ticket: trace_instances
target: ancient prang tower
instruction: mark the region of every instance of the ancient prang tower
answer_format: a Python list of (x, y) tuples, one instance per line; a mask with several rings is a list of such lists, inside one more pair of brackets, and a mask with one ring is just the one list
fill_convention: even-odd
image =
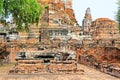
[(82, 20), (82, 25), (84, 33), (89, 33), (90, 31), (90, 30), (92, 19), (90, 8), (87, 8), (83, 21)]

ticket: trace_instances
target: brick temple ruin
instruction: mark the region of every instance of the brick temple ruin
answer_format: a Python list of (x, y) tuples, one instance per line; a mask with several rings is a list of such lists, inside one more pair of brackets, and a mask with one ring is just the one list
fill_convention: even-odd
[[(117, 22), (112, 20), (108, 18), (99, 18), (93, 21), (91, 12), (90, 8), (87, 8), (82, 24), (82, 26), (79, 26), (75, 18), (74, 12), (72, 8), (72, 0), (38, 0), (39, 3), (43, 5), (47, 3), (47, 7), (44, 10), (42, 16), (41, 14), (41, 19), (38, 25), (38, 27), (35, 27), (35, 24), (30, 25), (30, 33), (22, 32), (17, 33), (15, 29), (13, 33), (7, 33), (6, 29), (0, 28), (1, 32), (0, 33), (0, 50), (1, 48), (0, 57), (3, 63), (4, 62), (16, 62), (16, 63), (15, 67), (11, 70), (10, 69), (10, 73), (15, 74), (24, 74), (55, 73), (75, 73), (79, 71), (77, 68), (77, 64), (80, 63), (84, 64), (91, 67), (95, 68), (103, 72), (113, 75), (117, 77), (120, 77), (120, 46), (120, 36)], [(34, 53), (33, 57), (29, 57), (29, 56)], [(3, 55), (4, 51), (8, 55)]]
[[(72, 45), (70, 41), (72, 40), (70, 36), (68, 36), (68, 35), (70, 28), (78, 28), (78, 24), (73, 13), (71, 0), (64, 1), (58, 0), (53, 1), (47, 0), (38, 0), (42, 5), (47, 3), (48, 5), (49, 6), (45, 8), (40, 21), (37, 28), (34, 24), (30, 26), (30, 30), (29, 34), (25, 32), (21, 32), (19, 33), (19, 37), (15, 44), (18, 49), (19, 49), (16, 56), (14, 57), (13, 57), (13, 53), (10, 55), (14, 58), (10, 61), (17, 61), (15, 67), (12, 69), (11, 69), (9, 73), (12, 74), (30, 74), (49, 73), (75, 73), (79, 71), (77, 68), (76, 56), (74, 46), (73, 48), (74, 42)], [(34, 54), (32, 58), (28, 56), (32, 55), (30, 54)], [(10, 42), (9, 42), (11, 46), (12, 39)], [(14, 54), (16, 54), (15, 52)], [(74, 50), (71, 50), (72, 49)]]
[(83, 36), (84, 38), (82, 40), (82, 44), (79, 49), (78, 48), (76, 55), (77, 53), (77, 62), (94, 68), (105, 73), (118, 77), (120, 77), (120, 36), (117, 22), (114, 21), (108, 18), (99, 18), (94, 21), (91, 21), (92, 19), (90, 11), (90, 9), (89, 7), (86, 11), (85, 18), (84, 16), (83, 23), (83, 32), (81, 33), (81, 37)]

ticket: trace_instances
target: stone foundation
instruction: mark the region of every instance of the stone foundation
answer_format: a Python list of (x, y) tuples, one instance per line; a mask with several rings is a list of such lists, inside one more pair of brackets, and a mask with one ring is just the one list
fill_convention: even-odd
[(33, 74), (48, 73), (75, 73), (79, 70), (77, 70), (77, 65), (75, 61), (52, 61), (51, 59), (50, 63), (46, 63), (42, 60), (18, 60), (15, 66), (12, 70), (9, 71), (10, 74)]

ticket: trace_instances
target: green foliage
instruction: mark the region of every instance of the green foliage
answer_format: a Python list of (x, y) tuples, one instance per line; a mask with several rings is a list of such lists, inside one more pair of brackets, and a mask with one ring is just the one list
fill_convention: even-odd
[(119, 24), (119, 31), (120, 29), (120, 0), (118, 0), (118, 9), (117, 16), (117, 20)]
[(37, 23), (37, 25), (40, 19), (40, 15), (42, 14), (42, 6), (36, 1), (38, 0), (0, 0), (0, 10), (1, 18), (6, 18), (11, 14), (12, 14), (13, 20), (13, 21), (16, 25), (17, 26), (17, 30), (22, 31), (20, 30), (24, 30), (29, 31), (29, 27), (30, 23)]
[(0, 0), (0, 14), (2, 13), (3, 5), (3, 1), (5, 0)]
[(45, 8), (46, 9), (50, 8), (49, 7), (46, 3)]

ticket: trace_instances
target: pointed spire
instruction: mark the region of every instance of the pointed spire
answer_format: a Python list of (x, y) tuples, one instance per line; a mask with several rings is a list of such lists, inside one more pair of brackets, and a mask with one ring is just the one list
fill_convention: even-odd
[(84, 18), (82, 24), (84, 32), (90, 32), (90, 30), (92, 19), (90, 8), (87, 8)]
[(90, 8), (88, 7), (86, 11), (86, 14), (91, 14)]
[(89, 19), (91, 19), (92, 21), (91, 11), (89, 7), (88, 7), (86, 11), (85, 16), (84, 18)]

